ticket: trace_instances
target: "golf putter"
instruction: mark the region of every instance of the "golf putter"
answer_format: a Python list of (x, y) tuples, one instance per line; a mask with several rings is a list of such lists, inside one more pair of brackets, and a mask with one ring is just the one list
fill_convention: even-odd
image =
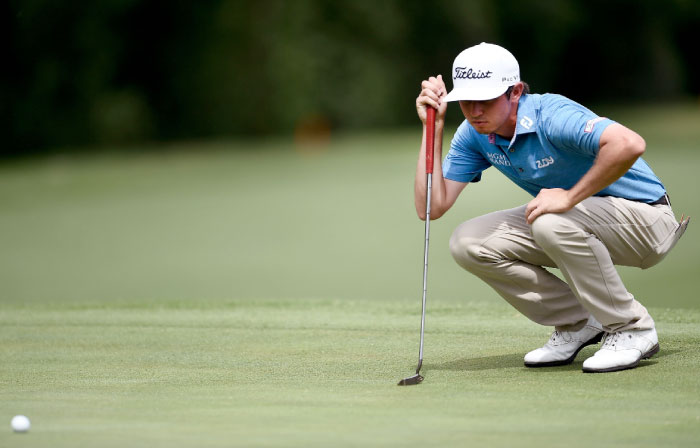
[(400, 386), (420, 384), (423, 381), (424, 377), (420, 375), (423, 359), (424, 333), (425, 322), (426, 302), (428, 263), (430, 220), (431, 196), (433, 165), (434, 146), (435, 124), (435, 116), (436, 110), (432, 107), (428, 106), (426, 112), (427, 112), (426, 133), (426, 169), (427, 181), (426, 204), (425, 235), (424, 258), (423, 283), (422, 304), (419, 353), (419, 359), (415, 375), (403, 379), (397, 384)]

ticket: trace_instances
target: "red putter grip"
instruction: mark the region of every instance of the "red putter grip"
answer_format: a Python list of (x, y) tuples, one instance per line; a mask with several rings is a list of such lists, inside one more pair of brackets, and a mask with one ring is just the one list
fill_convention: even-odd
[(434, 141), (435, 133), (435, 117), (436, 111), (433, 107), (427, 106), (426, 109), (427, 114), (426, 131), (426, 174), (432, 174), (433, 172)]

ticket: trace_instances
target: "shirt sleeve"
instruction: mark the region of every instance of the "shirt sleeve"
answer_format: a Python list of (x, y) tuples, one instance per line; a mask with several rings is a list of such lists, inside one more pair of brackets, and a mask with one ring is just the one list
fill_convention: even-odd
[(452, 140), (449, 152), (445, 158), (442, 166), (444, 178), (464, 183), (477, 182), (481, 180), (481, 172), (492, 165), (476, 148), (477, 143), (472, 140), (469, 135), (468, 123), (465, 121), (458, 129)]
[(547, 137), (554, 146), (562, 149), (584, 154), (593, 157), (597, 155), (600, 145), (600, 139), (603, 132), (614, 121), (605, 117), (601, 117), (579, 104), (560, 96), (555, 100), (561, 104), (550, 109), (552, 113), (546, 119), (545, 129)]

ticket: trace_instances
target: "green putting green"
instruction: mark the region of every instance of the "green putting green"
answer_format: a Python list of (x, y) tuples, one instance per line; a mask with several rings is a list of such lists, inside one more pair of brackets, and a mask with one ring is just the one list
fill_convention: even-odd
[[(2, 413), (7, 425), (0, 433), (1, 446), (175, 446), (439, 446), (555, 446), (590, 446), (602, 440), (606, 446), (695, 446), (700, 438), (700, 396), (699, 311), (654, 309), (663, 351), (634, 370), (609, 374), (582, 374), (581, 361), (595, 351), (586, 347), (572, 366), (531, 370), (522, 365), (522, 354), (547, 340), (549, 330), (534, 326), (499, 302), (445, 303), (436, 297), (429, 309), (423, 384), (399, 388), (395, 382), (413, 372), (417, 358), (417, 306), (404, 300), (276, 300), (132, 304), (59, 307), (55, 306), (7, 307), (2, 311)], [(34, 425), (28, 434), (12, 434), (8, 423), (14, 412), (28, 415)]]

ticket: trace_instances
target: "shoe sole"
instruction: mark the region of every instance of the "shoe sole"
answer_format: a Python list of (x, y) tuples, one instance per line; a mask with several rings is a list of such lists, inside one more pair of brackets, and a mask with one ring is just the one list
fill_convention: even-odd
[(550, 367), (566, 365), (571, 364), (582, 349), (590, 345), (598, 344), (602, 339), (604, 332), (600, 332), (600, 333), (584, 343), (568, 358), (564, 360), (553, 361), (537, 363), (533, 363), (525, 362), (524, 365), (529, 368)]
[(660, 351), (660, 347), (658, 343), (649, 350), (649, 351), (642, 355), (639, 359), (632, 363), (627, 365), (621, 366), (617, 366), (604, 369), (598, 369), (584, 368), (582, 369), (584, 373), (605, 373), (625, 370), (632, 369), (638, 366), (641, 360), (649, 359)]

